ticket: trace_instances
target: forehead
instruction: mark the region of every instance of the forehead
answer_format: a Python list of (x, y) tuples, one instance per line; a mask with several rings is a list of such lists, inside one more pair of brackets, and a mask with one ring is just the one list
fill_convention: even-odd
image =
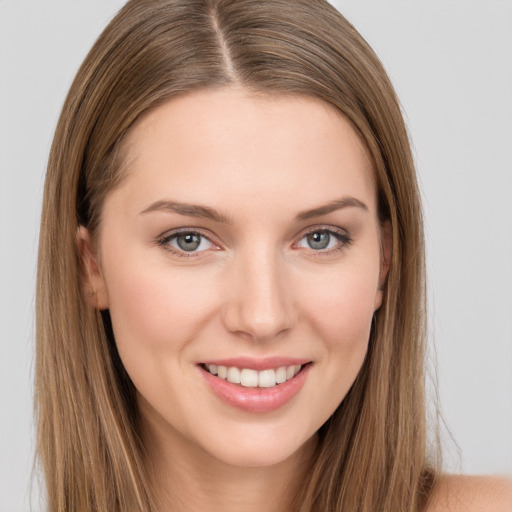
[(365, 147), (348, 120), (331, 106), (319, 100), (301, 96), (255, 95), (239, 89), (226, 88), (221, 90), (194, 92), (171, 100), (150, 112), (134, 126), (127, 138), (125, 148), (128, 163), (128, 178), (119, 192), (133, 195), (129, 200), (134, 203), (165, 196), (179, 196), (179, 200), (208, 204), (213, 200), (229, 202), (234, 196), (271, 203), (294, 199), (306, 207), (331, 199), (336, 199), (344, 195), (364, 196), (369, 208), (374, 208), (375, 190), (372, 166)]

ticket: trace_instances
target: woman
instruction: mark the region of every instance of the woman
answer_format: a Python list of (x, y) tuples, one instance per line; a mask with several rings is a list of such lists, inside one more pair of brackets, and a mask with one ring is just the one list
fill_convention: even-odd
[(385, 510), (507, 510), (511, 493), (506, 483), (441, 477), (435, 447), (427, 449), (424, 392), (424, 272), (421, 210), (407, 135), (395, 94), (378, 60), (359, 34), (328, 4), (318, 1), (171, 1), (141, 0), (128, 2), (97, 41), (75, 79), (58, 124), (48, 168), (41, 233), (37, 308), (38, 344), (36, 386), (39, 421), (39, 455), (45, 471), (50, 510)]

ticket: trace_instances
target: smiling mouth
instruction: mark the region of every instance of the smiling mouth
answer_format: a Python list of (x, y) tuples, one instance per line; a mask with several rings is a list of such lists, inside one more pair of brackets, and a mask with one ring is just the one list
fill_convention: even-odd
[(267, 369), (259, 371), (247, 368), (230, 367), (212, 364), (203, 364), (201, 365), (204, 370), (220, 379), (225, 380), (233, 384), (238, 384), (243, 387), (252, 388), (272, 388), (284, 383), (292, 379), (306, 366), (311, 363), (300, 365), (281, 366), (276, 368)]

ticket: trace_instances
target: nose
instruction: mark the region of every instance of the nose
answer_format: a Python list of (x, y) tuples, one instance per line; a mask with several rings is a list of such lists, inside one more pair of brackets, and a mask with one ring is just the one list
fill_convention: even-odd
[(224, 306), (223, 320), (226, 330), (256, 341), (263, 341), (270, 340), (292, 329), (297, 320), (297, 310), (293, 301), (293, 294), (284, 264), (273, 251), (262, 251), (259, 255), (254, 253), (246, 257), (235, 258), (226, 280), (228, 298)]

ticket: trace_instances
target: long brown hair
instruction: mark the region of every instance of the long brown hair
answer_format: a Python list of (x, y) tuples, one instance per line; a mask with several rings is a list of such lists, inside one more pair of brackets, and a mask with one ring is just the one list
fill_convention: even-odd
[(234, 84), (259, 93), (303, 95), (318, 98), (336, 108), (353, 124), (373, 160), (381, 220), (390, 220), (392, 235), (392, 257), (382, 306), (375, 316), (366, 360), (352, 388), (334, 414), (319, 431), (319, 448), (301, 492), (301, 512), (323, 511), (410, 512), (423, 510), (437, 474), (427, 457), (424, 380), (425, 376), (425, 287), (422, 215), (409, 141), (395, 92), (378, 58), (353, 26), (324, 0), (129, 0), (96, 42), (81, 67), (65, 101), (50, 154), (46, 180), (40, 238), (37, 293), (36, 409), (38, 420), (38, 455), (45, 477), (50, 511), (156, 511), (145, 469), (134, 388), (118, 357), (108, 312), (95, 310), (84, 297), (81, 265), (76, 242), (77, 227), (84, 224), (94, 236), (101, 221), (102, 206), (106, 197), (123, 178), (123, 137), (141, 116), (169, 99), (197, 89), (217, 88)]

